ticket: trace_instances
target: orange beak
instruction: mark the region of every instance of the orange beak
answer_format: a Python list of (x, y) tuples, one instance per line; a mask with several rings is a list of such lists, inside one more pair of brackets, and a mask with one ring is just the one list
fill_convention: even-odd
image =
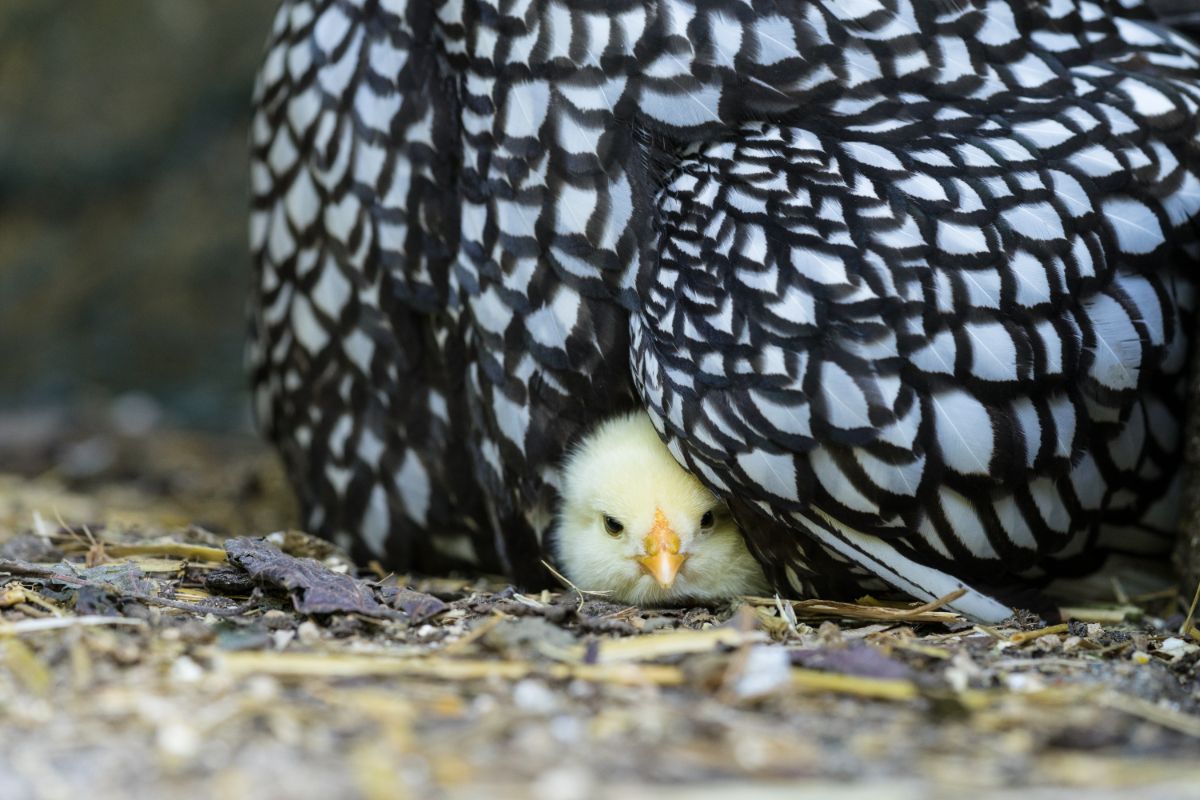
[(643, 545), (646, 555), (637, 559), (645, 571), (653, 577), (664, 590), (670, 588), (687, 556), (679, 554), (681, 544), (679, 536), (674, 532), (661, 509), (656, 509), (654, 524), (650, 532), (646, 535)]

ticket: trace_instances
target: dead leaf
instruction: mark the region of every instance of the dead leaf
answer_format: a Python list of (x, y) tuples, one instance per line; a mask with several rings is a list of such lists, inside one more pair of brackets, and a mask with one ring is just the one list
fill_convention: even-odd
[(405, 613), (413, 624), (419, 624), (431, 619), (443, 613), (449, 609), (449, 605), (432, 595), (409, 589), (384, 590), (384, 598), (390, 606)]
[(297, 611), (306, 614), (358, 613), (374, 617), (388, 617), (394, 613), (378, 601), (367, 584), (348, 575), (336, 573), (316, 560), (309, 558), (298, 558), (284, 554), (280, 549), (260, 538), (234, 538), (226, 541), (225, 546), (229, 561), (242, 569), (259, 582), (284, 589), (290, 593)]

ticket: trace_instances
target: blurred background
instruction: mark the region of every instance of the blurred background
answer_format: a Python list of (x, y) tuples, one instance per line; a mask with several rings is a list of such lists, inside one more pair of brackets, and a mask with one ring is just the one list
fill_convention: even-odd
[(119, 426), (169, 425), (216, 430), (250, 430), (242, 363), (243, 312), (250, 271), (246, 240), (247, 176), (246, 142), (253, 78), (278, 0), (6, 0), (0, 4), (0, 419), (0, 438), (27, 437), (46, 427), (100, 415)]
[(291, 524), (291, 501), (273, 456), (253, 434), (243, 364), (244, 312), (251, 271), (247, 245), (247, 139), (254, 77), (278, 0), (1, 0), (0, 5), (0, 534), (20, 531), (42, 516), (89, 522), (94, 532), (119, 521), (147, 528), (194, 523), (213, 531), (268, 531)]

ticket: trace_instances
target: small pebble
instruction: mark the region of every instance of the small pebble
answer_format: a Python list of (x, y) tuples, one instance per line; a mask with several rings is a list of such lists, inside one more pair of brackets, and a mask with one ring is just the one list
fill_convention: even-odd
[(590, 772), (579, 766), (560, 766), (547, 771), (540, 776), (533, 785), (533, 796), (539, 800), (584, 800), (594, 794), (595, 789), (594, 780)]
[(1045, 688), (1045, 683), (1039, 675), (1031, 673), (1016, 673), (1006, 675), (1003, 679), (1007, 688), (1011, 691), (1019, 693), (1028, 693), (1040, 691)]
[(558, 701), (555, 695), (543, 682), (533, 679), (526, 679), (518, 682), (513, 689), (513, 702), (520, 709), (529, 713), (542, 714), (547, 714), (555, 710), (558, 706)]
[(199, 681), (204, 675), (204, 669), (191, 658), (187, 656), (180, 656), (173, 663), (170, 670), (170, 678), (174, 681), (182, 683), (194, 683)]
[(1170, 656), (1174, 660), (1194, 652), (1199, 648), (1194, 644), (1177, 637), (1169, 637), (1163, 640), (1159, 646), (1159, 652)]
[(321, 640), (321, 631), (318, 625), (310, 620), (307, 620), (298, 626), (296, 631), (297, 639), (303, 644), (309, 645), (317, 643)]
[(787, 649), (775, 646), (759, 645), (751, 648), (747, 654), (741, 670), (734, 680), (732, 688), (735, 695), (742, 699), (746, 699), (766, 696), (789, 685), (791, 680), (791, 663)]
[(262, 616), (263, 623), (266, 627), (275, 630), (293, 627), (294, 620), (293, 616), (278, 609), (272, 609), (265, 612)]
[(156, 743), (159, 751), (166, 756), (183, 760), (192, 758), (199, 750), (201, 743), (201, 737), (195, 728), (181, 720), (171, 720), (157, 729)]
[(558, 715), (551, 720), (550, 727), (551, 734), (556, 740), (565, 745), (572, 745), (582, 740), (585, 732), (584, 726), (580, 720), (574, 717), (566, 715)]

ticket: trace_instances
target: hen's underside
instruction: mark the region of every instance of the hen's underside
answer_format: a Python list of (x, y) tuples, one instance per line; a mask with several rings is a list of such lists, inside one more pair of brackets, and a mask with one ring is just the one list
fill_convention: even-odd
[(594, 423), (620, 411), (644, 406), (679, 460), (732, 505), (758, 558), (781, 592), (846, 594), (885, 585), (922, 599), (971, 586), (956, 608), (986, 618), (1007, 613), (991, 593), (1095, 569), (1111, 550), (1150, 554), (1167, 548), (1174, 520), (1182, 381), (1190, 336), (1200, 192), (1200, 50), (1129, 2), (978, 0), (472, 0), (449, 1), (295, 0), (280, 8), (257, 89), (253, 144), (251, 240), (258, 268), (250, 352), (259, 418), (284, 455), (311, 527), (403, 569), (472, 564), (537, 584), (563, 451)]

